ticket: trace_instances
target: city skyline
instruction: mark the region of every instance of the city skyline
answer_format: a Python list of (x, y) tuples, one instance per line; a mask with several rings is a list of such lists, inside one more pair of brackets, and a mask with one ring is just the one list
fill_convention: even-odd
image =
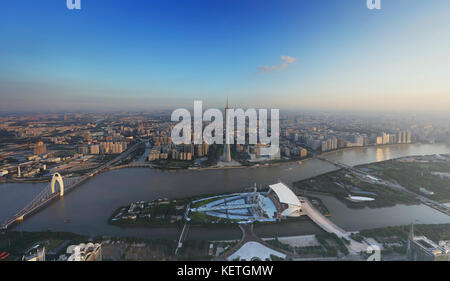
[(325, 261), (450, 261), (450, 2), (446, 0), (133, 0), (19, 0), (2, 2), (0, 20), (0, 262), (18, 261), (22, 268), (25, 261), (117, 261), (171, 261), (170, 269), (158, 265), (156, 272), (183, 279), (214, 279), (278, 278), (280, 272), (303, 277), (302, 262)]
[(368, 10), (365, 1), (330, 1), (325, 5), (309, 1), (267, 1), (264, 6), (257, 6), (255, 1), (200, 1), (189, 3), (178, 1), (137, 1), (131, 4), (116, 0), (103, 2), (84, 1), (81, 11), (67, 10), (64, 1), (43, 3), (33, 8), (25, 1), (17, 1), (4, 4), (1, 13), (0, 27), (6, 39), (0, 47), (0, 59), (4, 62), (0, 67), (0, 112), (87, 110), (143, 110), (166, 109), (189, 106), (194, 99), (202, 100), (210, 107), (221, 107), (226, 96), (243, 107), (293, 109), (446, 113), (450, 104), (449, 63), (450, 59), (447, 47), (450, 42), (450, 2), (434, 0), (432, 6), (423, 1), (384, 1), (382, 10)]

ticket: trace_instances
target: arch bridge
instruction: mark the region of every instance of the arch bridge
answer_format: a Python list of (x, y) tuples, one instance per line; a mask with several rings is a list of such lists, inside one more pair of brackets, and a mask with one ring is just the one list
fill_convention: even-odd
[[(114, 159), (105, 163), (88, 174), (78, 177), (70, 177), (64, 178), (58, 173), (53, 174), (50, 182), (34, 199), (23, 208), (2, 224), (0, 230), (4, 231), (16, 222), (21, 221), (27, 216), (40, 209), (50, 203), (51, 201), (64, 196), (68, 191), (77, 186), (98, 173), (105, 170), (114, 164), (125, 159), (141, 145), (143, 141), (139, 141)], [(141, 166), (151, 167), (151, 165), (143, 163), (140, 163)], [(57, 186), (59, 187), (59, 191), (57, 191)]]
[(54, 173), (50, 181), (36, 197), (23, 208), (2, 224), (1, 229), (5, 230), (9, 227), (16, 222), (23, 220), (25, 216), (29, 215), (49, 203), (53, 200), (59, 197), (63, 197), (65, 192), (76, 186), (80, 183), (85, 180), (85, 177), (80, 177), (64, 178), (58, 173)]

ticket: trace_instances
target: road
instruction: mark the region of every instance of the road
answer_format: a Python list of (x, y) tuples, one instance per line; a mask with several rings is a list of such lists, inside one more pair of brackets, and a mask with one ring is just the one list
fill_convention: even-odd
[(361, 252), (365, 252), (370, 245), (363, 243), (357, 242), (350, 238), (351, 233), (344, 230), (335, 224), (330, 220), (322, 214), (315, 208), (312, 205), (307, 198), (299, 197), (302, 205), (302, 211), (315, 223), (324, 230), (329, 233), (335, 233), (339, 238), (344, 238), (350, 241), (350, 243), (347, 247), (352, 255), (357, 255)]
[[(59, 193), (53, 193), (49, 195), (42, 195), (43, 197), (36, 201), (36, 198), (24, 208), (18, 212), (11, 218), (6, 221), (1, 227), (3, 231), (8, 228), (18, 220), (23, 220), (25, 216), (27, 216), (45, 207), (51, 202), (57, 198), (59, 198)], [(110, 166), (124, 159), (137, 149), (142, 142), (138, 142), (117, 157), (111, 160), (97, 168), (88, 174), (78, 178), (73, 182), (64, 187), (64, 191), (67, 192), (78, 186), (88, 179), (88, 178), (93, 176), (108, 168)], [(45, 188), (50, 188), (50, 185)]]
[(375, 177), (369, 173), (356, 168), (321, 157), (316, 155), (316, 158), (330, 163), (341, 168), (348, 170), (352, 172), (362, 180), (369, 183), (383, 185), (392, 189), (400, 191), (405, 192), (414, 196), (422, 203), (430, 207), (450, 216), (450, 207), (447, 206), (439, 202), (426, 197), (411, 190), (399, 184)]

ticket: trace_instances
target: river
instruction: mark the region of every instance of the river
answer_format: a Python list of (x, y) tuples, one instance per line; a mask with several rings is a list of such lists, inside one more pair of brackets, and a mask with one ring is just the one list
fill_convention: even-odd
[[(180, 198), (198, 195), (241, 191), (255, 183), (266, 185), (281, 180), (289, 184), (293, 182), (335, 170), (333, 165), (317, 159), (310, 159), (300, 164), (294, 163), (254, 168), (226, 169), (197, 171), (187, 170), (173, 172), (142, 168), (114, 170), (106, 172), (96, 176), (36, 214), (26, 218), (24, 222), (15, 226), (14, 230), (33, 231), (51, 230), (56, 231), (67, 231), (89, 235), (132, 236), (155, 238), (176, 238), (180, 231), (175, 227), (146, 227), (122, 228), (107, 224), (107, 219), (116, 208), (140, 200), (152, 200), (160, 198)], [(331, 220), (346, 230), (355, 230), (394, 225), (407, 224), (416, 219), (420, 223), (450, 223), (450, 217), (423, 205), (409, 206), (398, 205), (389, 208), (352, 210), (332, 197), (320, 196), (332, 213)], [(405, 156), (450, 153), (450, 146), (439, 144), (413, 144), (380, 147), (354, 148), (328, 153), (325, 157), (350, 165), (355, 165), (391, 159)], [(0, 185), (0, 222), (4, 220), (31, 200), (46, 184), (29, 184), (9, 183)], [(317, 233), (320, 229), (307, 219), (276, 225), (261, 225), (256, 227), (257, 234), (264, 237), (276, 236), (288, 236)], [(237, 227), (218, 228), (192, 227), (188, 238), (205, 239), (236, 239), (240, 237), (240, 232)], [(65, 222), (68, 218), (71, 222)]]

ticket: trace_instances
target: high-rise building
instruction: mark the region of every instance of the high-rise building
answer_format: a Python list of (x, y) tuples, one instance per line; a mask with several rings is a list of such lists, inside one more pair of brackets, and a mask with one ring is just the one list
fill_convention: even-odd
[(382, 137), (383, 139), (382, 144), (389, 144), (390, 138), (389, 134), (383, 132)]
[(307, 150), (303, 148), (300, 148), (299, 156), (303, 158), (307, 156)]
[(98, 154), (100, 153), (100, 149), (99, 145), (91, 145), (90, 148), (90, 154)]
[(381, 136), (377, 136), (376, 139), (376, 144), (378, 145), (382, 145), (383, 143), (383, 137)]
[(92, 243), (90, 242), (86, 244), (82, 243), (78, 245), (72, 245), (67, 248), (67, 254), (70, 255), (67, 260), (70, 261), (102, 261), (102, 245), (99, 243)]
[(402, 133), (402, 143), (407, 143), (407, 133), (408, 132), (404, 131)]
[[(224, 148), (224, 153), (223, 160), (226, 162), (231, 162), (231, 156), (230, 145), (231, 144), (227, 143), (228, 136), (226, 135), (225, 139)], [(225, 114), (226, 124), (225, 128), (229, 128), (230, 124), (229, 116), (229, 112), (228, 97), (227, 99), (225, 111)]]
[(203, 157), (203, 151), (202, 146), (201, 144), (197, 144), (195, 149), (196, 151), (195, 150), (195, 155), (198, 157)]
[(33, 151), (35, 155), (39, 155), (47, 153), (46, 152), (46, 146), (42, 141), (38, 141), (38, 143), (34, 146)]
[(390, 134), (389, 137), (389, 143), (391, 144), (395, 144), (396, 142), (396, 135), (394, 134)]
[(407, 249), (407, 259), (415, 261), (450, 261), (450, 241), (440, 241), (438, 245), (433, 241), (424, 236), (416, 236), (414, 232), (414, 227), (411, 223), (410, 233), (409, 233)]
[(87, 146), (81, 146), (79, 147), (78, 148), (78, 153), (85, 155), (88, 154), (89, 150)]
[(202, 145), (203, 154), (204, 156), (208, 155), (209, 149), (209, 144), (205, 143)]

